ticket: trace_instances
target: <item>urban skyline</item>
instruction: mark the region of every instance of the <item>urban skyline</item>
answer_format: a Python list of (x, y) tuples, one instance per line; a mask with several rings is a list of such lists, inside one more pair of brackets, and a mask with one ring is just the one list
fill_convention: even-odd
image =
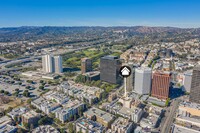
[(0, 29), (0, 133), (96, 133), (200, 133), (200, 20), (199, 16), (200, 8), (200, 1), (194, 0), (100, 0), (16, 0), (5, 0), (0, 2), (0, 27), (5, 27)]

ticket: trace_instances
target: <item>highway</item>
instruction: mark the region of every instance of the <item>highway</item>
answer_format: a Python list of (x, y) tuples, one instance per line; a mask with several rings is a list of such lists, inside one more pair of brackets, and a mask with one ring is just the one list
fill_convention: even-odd
[(0, 62), (0, 68), (5, 69), (6, 69), (5, 66), (8, 65), (9, 65), (17, 63), (22, 63), (28, 61), (30, 61), (34, 59), (38, 59), (42, 57), (40, 56), (34, 56), (30, 57), (22, 58), (11, 60), (9, 60), (5, 62)]
[(169, 133), (171, 128), (171, 126), (173, 122), (174, 116), (175, 118), (176, 111), (179, 105), (179, 103), (182, 101), (179, 99), (175, 99), (177, 100), (172, 100), (174, 101), (170, 104), (172, 105), (170, 108), (170, 113), (169, 113), (167, 117), (166, 115), (166, 119), (164, 124), (161, 130), (162, 130), (161, 133)]
[[(8, 60), (0, 61), (0, 73), (1, 71), (14, 70), (18, 70), (21, 68), (6, 68), (5, 66), (18, 63), (22, 63), (27, 61), (31, 61), (35, 59), (39, 59), (44, 55), (39, 55), (35, 56), (31, 56), (23, 57), (11, 60)], [(73, 52), (85, 49), (94, 47), (92, 44), (91, 46), (81, 47), (76, 49), (72, 49), (67, 52), (66, 52), (64, 53), (72, 52)], [(104, 43), (101, 43), (94, 46), (102, 45)], [(59, 54), (65, 54), (63, 53), (61, 53)]]

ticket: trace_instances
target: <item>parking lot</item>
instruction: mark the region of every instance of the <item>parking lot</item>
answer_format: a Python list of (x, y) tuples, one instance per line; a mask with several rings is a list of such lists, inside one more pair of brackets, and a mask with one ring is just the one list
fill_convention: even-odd
[(18, 90), (19, 88), (19, 94), (20, 95), (16, 96), (22, 98), (23, 97), (22, 93), (23, 95), (24, 90), (28, 90), (30, 93), (30, 97), (34, 97), (38, 96), (43, 92), (48, 89), (52, 89), (56, 87), (57, 86), (51, 86), (47, 84), (44, 85), (44, 89), (39, 89), (40, 85), (41, 87), (40, 79), (39, 81), (37, 80), (32, 81), (34, 82), (28, 83), (27, 81), (32, 79), (23, 78), (25, 77), (20, 77), (20, 80), (18, 81), (11, 77), (6, 75), (0, 75), (0, 90), (3, 90), (9, 92), (9, 95), (11, 95), (15, 93), (17, 88)]

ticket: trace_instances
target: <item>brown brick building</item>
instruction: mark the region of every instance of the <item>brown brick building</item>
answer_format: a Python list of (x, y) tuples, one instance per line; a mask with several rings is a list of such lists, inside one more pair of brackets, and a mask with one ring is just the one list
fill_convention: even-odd
[(167, 99), (169, 96), (169, 91), (171, 78), (171, 74), (167, 72), (162, 72), (158, 71), (153, 74), (152, 87), (151, 95), (154, 97), (161, 99)]
[(82, 58), (81, 61), (81, 72), (82, 74), (88, 72), (92, 71), (92, 63), (91, 59), (87, 58)]

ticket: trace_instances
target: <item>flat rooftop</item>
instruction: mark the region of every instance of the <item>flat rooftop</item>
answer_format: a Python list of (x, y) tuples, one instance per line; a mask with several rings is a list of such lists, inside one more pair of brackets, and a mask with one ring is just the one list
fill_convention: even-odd
[(118, 127), (119, 128), (126, 129), (130, 127), (133, 123), (131, 122), (128, 121), (130, 120), (120, 117), (119, 118), (115, 120), (112, 124), (113, 125)]
[(4, 125), (6, 126), (0, 127), (0, 133), (9, 133), (14, 131), (15, 129), (16, 131), (16, 127), (14, 126), (12, 126), (8, 124)]
[(47, 126), (40, 126), (36, 128), (31, 132), (33, 133), (59, 133), (59, 131), (58, 131), (53, 127), (49, 125), (45, 125)]
[(32, 110), (28, 112), (24, 114), (23, 113), (23, 117), (30, 118), (37, 117), (39, 114)]
[(7, 124), (11, 122), (11, 118), (7, 116), (4, 116), (0, 118), (0, 126)]
[(180, 104), (180, 108), (182, 105), (182, 107), (186, 107), (200, 110), (200, 104), (195, 103), (191, 102), (183, 101), (185, 102), (181, 102)]
[(120, 59), (116, 56), (109, 55), (107, 56), (102, 57), (102, 59), (108, 59), (109, 60)]
[(14, 108), (10, 113), (9, 111), (8, 115), (20, 115), (26, 112), (27, 110), (27, 108), (23, 107), (18, 107), (20, 108)]
[(84, 113), (90, 116), (94, 116), (95, 115), (102, 118), (103, 120), (108, 122), (113, 120), (114, 119), (114, 115), (111, 114), (101, 110), (97, 108), (94, 107), (90, 109), (86, 112)]
[(139, 67), (134, 70), (141, 73), (146, 72), (151, 72), (153, 70), (151, 68), (147, 67)]
[(200, 117), (194, 116), (188, 117), (182, 116), (178, 116), (177, 119), (179, 119), (180, 121), (180, 119), (187, 122), (192, 123), (195, 125), (200, 125)]
[(143, 110), (139, 108), (136, 108), (138, 107), (132, 108), (122, 107), (119, 111), (120, 114), (127, 115), (131, 116), (133, 114), (137, 114), (141, 112)]
[(98, 123), (87, 118), (81, 117), (83, 118), (79, 118), (76, 122), (76, 124), (77, 124), (83, 128), (89, 129), (91, 131), (96, 132), (100, 132), (104, 130), (105, 128), (105, 127)]
[(198, 66), (195, 66), (193, 70), (199, 70), (200, 72), (200, 65), (196, 65)]
[(200, 132), (186, 127), (185, 127), (174, 124), (174, 126), (172, 130), (172, 133), (198, 133)]

